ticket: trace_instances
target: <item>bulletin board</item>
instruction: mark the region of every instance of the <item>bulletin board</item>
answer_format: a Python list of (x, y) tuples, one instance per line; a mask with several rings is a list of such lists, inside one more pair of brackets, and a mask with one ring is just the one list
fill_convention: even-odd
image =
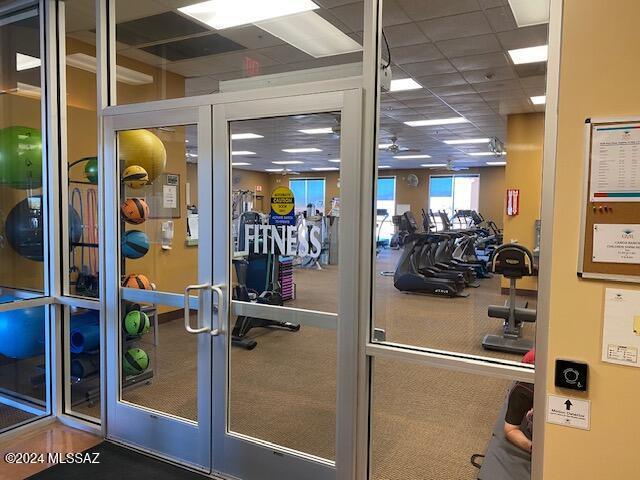
[(151, 184), (150, 189), (147, 193), (147, 202), (149, 206), (151, 219), (173, 219), (181, 217), (180, 182), (180, 174), (162, 173)]
[(640, 117), (617, 117), (613, 118), (593, 118), (585, 120), (585, 163), (581, 226), (581, 237), (578, 276), (588, 278), (640, 283)]

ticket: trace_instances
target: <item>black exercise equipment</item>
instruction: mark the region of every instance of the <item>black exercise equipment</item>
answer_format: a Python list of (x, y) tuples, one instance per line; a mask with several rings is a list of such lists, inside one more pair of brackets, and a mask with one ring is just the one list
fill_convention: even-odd
[(524, 354), (533, 348), (533, 341), (521, 339), (523, 322), (536, 322), (536, 310), (527, 308), (528, 304), (521, 307), (516, 306), (516, 284), (517, 280), (526, 276), (531, 276), (535, 275), (533, 255), (526, 247), (512, 243), (499, 246), (493, 253), (490, 262), (491, 271), (502, 275), (510, 280), (509, 297), (504, 306), (492, 305), (488, 306), (488, 317), (504, 319), (503, 336), (493, 335), (486, 335), (482, 341), (483, 349)]
[(390, 248), (395, 249), (401, 248), (404, 244), (407, 237), (412, 234), (417, 232), (418, 228), (415, 218), (411, 215), (411, 212), (405, 212), (404, 214), (392, 216), (392, 221), (396, 229), (396, 231), (390, 241)]

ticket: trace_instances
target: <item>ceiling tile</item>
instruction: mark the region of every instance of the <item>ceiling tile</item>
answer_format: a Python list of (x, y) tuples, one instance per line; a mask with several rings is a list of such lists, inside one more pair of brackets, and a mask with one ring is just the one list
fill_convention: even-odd
[(489, 81), (497, 81), (517, 78), (517, 77), (512, 67), (502, 67), (500, 68), (484, 69), (480, 70), (464, 72), (463, 73), (464, 78), (470, 83), (483, 83)]
[(521, 84), (524, 88), (546, 88), (546, 75), (540, 75), (539, 76), (535, 76), (523, 78), (519, 79)]
[(408, 23), (406, 24), (397, 25), (386, 27), (384, 29), (385, 34), (391, 48), (424, 43), (428, 43), (429, 41), (425, 35), (415, 23)]
[(431, 41), (436, 41), (473, 36), (491, 33), (492, 29), (483, 13), (480, 11), (427, 20), (418, 23), (419, 27)]
[(503, 32), (497, 34), (504, 49), (507, 50), (530, 47), (547, 44), (548, 40), (548, 25), (546, 24), (527, 27), (525, 27)]
[(522, 89), (518, 90), (504, 90), (493, 92), (485, 92), (481, 94), (482, 98), (487, 101), (494, 100), (509, 99), (520, 98), (524, 98), (524, 93)]
[(281, 63), (287, 63), (307, 61), (313, 59), (313, 57), (298, 49), (288, 44), (275, 46), (261, 49), (258, 52)]
[(485, 10), (485, 14), (494, 32), (500, 32), (517, 29), (518, 27), (510, 7), (498, 7)]
[(160, 14), (148, 16), (138, 19), (126, 22), (120, 23), (116, 25), (116, 35), (117, 41), (131, 45), (138, 45), (178, 38), (196, 34), (204, 33), (210, 31), (206, 27), (174, 12), (165, 12)]
[(422, 85), (426, 87), (451, 86), (452, 85), (463, 85), (467, 83), (465, 79), (458, 73), (451, 73), (449, 74), (422, 76), (415, 79)]
[(487, 9), (502, 6), (508, 6), (508, 4), (507, 0), (478, 0), (480, 5), (483, 9)]
[[(329, 10), (330, 16), (334, 17), (348, 27), (353, 31), (363, 31), (364, 16), (363, 3), (353, 3), (333, 8)], [(321, 15), (328, 19), (326, 15)]]
[(411, 75), (414, 76), (420, 76), (440, 74), (451, 73), (456, 73), (455, 69), (448, 60), (433, 60), (435, 61), (430, 61), (403, 65), (403, 69)]
[(436, 97), (431, 95), (421, 98), (403, 100), (402, 103), (406, 106), (412, 108), (418, 108), (428, 106), (437, 106), (442, 104), (441, 100)]
[(332, 8), (352, 3), (358, 3), (362, 4), (362, 0), (314, 0), (315, 2), (316, 3), (322, 7), (327, 8)]
[(434, 87), (430, 90), (435, 94), (441, 97), (445, 97), (454, 95), (475, 94), (476, 92), (471, 85), (467, 84), (462, 85), (444, 86), (438, 87)]
[(512, 90), (516, 90), (520, 88), (521, 84), (518, 79), (510, 79), (506, 80), (492, 81), (472, 84), (475, 90), (480, 93), (493, 91)]
[(502, 51), (500, 44), (494, 33), (485, 35), (449, 40), (441, 41), (436, 43), (437, 47), (441, 50), (444, 55), (451, 58)]
[(451, 95), (443, 98), (447, 103), (453, 106), (459, 103), (478, 103), (483, 101), (479, 94), (473, 93), (469, 94)]
[(391, 53), (392, 62), (400, 65), (440, 59), (442, 55), (432, 43), (428, 43), (424, 44), (414, 45), (392, 48)]
[(400, 24), (405, 24), (414, 21), (415, 19), (410, 18), (400, 6), (396, 0), (385, 0), (382, 15), (382, 23), (383, 27), (395, 25)]
[(466, 71), (498, 67), (505, 67), (510, 65), (504, 52), (495, 52), (486, 54), (466, 56), (451, 59), (452, 64), (461, 72)]
[(517, 65), (514, 66), (516, 72), (519, 77), (523, 78), (536, 76), (545, 75), (547, 70), (547, 62), (538, 62), (536, 63)]
[(397, 0), (400, 5), (409, 16), (414, 20), (421, 20), (441, 17), (460, 14), (479, 10), (479, 3), (475, 0)]
[(238, 43), (249, 49), (257, 49), (284, 44), (283, 40), (280, 39), (253, 25), (248, 25), (248, 26), (229, 28), (231, 29), (225, 29), (224, 35), (225, 37)]

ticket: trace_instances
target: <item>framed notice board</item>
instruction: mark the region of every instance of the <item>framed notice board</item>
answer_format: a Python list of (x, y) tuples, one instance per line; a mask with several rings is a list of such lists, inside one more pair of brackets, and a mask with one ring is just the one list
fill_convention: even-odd
[(585, 163), (581, 226), (581, 236), (578, 275), (587, 278), (640, 283), (640, 117), (593, 118), (585, 120)]

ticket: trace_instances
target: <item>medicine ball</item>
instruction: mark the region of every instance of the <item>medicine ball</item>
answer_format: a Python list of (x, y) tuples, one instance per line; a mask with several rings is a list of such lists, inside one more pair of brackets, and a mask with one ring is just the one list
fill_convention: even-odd
[(120, 131), (118, 137), (119, 156), (122, 163), (125, 167), (134, 166), (139, 166), (146, 170), (150, 181), (153, 181), (158, 175), (164, 171), (166, 164), (166, 150), (164, 144), (155, 134), (148, 130), (144, 129)]
[(33, 189), (41, 187), (42, 183), (42, 142), (40, 130), (21, 126), (10, 126), (0, 130), (0, 184), (9, 186), (18, 189)]
[(147, 203), (144, 199), (138, 198), (128, 198), (121, 205), (121, 215), (124, 221), (130, 224), (140, 224), (144, 222), (149, 215), (149, 208)]
[(131, 259), (137, 259), (142, 257), (149, 251), (149, 240), (147, 236), (144, 232), (137, 230), (131, 230), (124, 233), (122, 237), (121, 244), (122, 255)]
[(123, 173), (122, 177), (122, 181), (129, 187), (135, 189), (140, 189), (144, 187), (149, 181), (149, 177), (146, 170), (142, 167), (137, 165), (133, 165), (126, 168)]
[(86, 160), (85, 164), (84, 171), (85, 176), (90, 183), (94, 184), (98, 184), (98, 161), (96, 157), (87, 157), (81, 160)]
[(145, 275), (141, 274), (129, 274), (125, 279), (122, 284), (123, 287), (128, 288), (132, 288), (148, 290), (154, 290), (153, 285), (150, 281)]
[[(12, 248), (20, 255), (33, 261), (43, 261), (44, 257), (43, 247), (42, 216), (42, 196), (38, 195), (26, 198), (13, 207), (8, 216), (5, 225), (5, 231), (7, 239)], [(69, 204), (69, 237), (72, 249), (74, 243), (79, 242), (82, 236), (82, 223), (80, 217), (74, 208)]]
[(149, 318), (146, 313), (139, 311), (134, 310), (126, 314), (126, 315), (123, 321), (123, 328), (125, 332), (129, 335), (133, 336), (137, 336), (142, 335), (146, 333), (150, 330), (150, 322)]
[(43, 354), (45, 350), (45, 307), (35, 307), (23, 309), (0, 312), (0, 354), (10, 358), (21, 359), (32, 357)]
[(149, 358), (146, 352), (139, 348), (131, 348), (123, 355), (122, 364), (123, 371), (128, 375), (137, 375), (142, 373), (149, 367)]

